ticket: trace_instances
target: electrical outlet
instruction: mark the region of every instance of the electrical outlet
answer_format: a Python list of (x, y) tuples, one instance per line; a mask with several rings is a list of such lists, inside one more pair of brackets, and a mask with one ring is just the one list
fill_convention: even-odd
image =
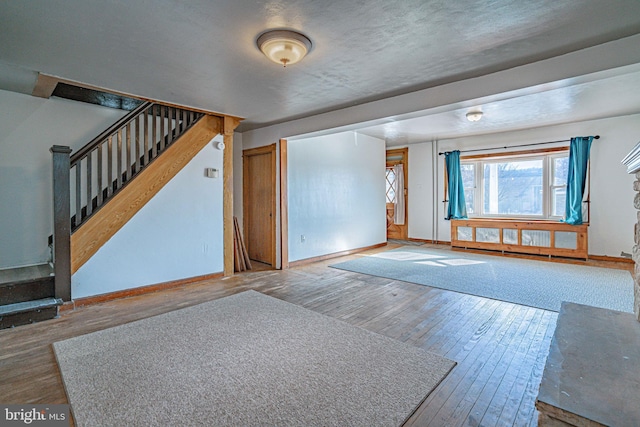
[(301, 243), (304, 243), (306, 239), (305, 235), (301, 235), (300, 238)]

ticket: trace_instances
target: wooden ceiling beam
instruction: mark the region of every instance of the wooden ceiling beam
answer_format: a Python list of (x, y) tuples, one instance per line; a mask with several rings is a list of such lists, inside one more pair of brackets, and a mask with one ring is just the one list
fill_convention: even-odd
[(34, 96), (47, 99), (50, 98), (58, 83), (60, 80), (55, 77), (40, 73), (38, 73), (38, 77), (34, 88), (32, 92), (32, 96)]

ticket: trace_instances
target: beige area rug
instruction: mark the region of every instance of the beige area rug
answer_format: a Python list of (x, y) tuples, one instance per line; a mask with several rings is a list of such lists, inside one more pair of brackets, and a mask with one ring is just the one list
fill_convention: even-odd
[(345, 426), (397, 426), (402, 424), (454, 366), (455, 362), (411, 346), (254, 291), (239, 294), (97, 332), (54, 343), (54, 348), (73, 413), (78, 426)]
[(633, 279), (629, 271), (613, 269), (498, 256), (412, 246), (405, 246), (400, 248), (357, 258), (329, 266), (334, 268), (454, 291), (558, 312), (563, 301), (633, 313), (634, 289)]

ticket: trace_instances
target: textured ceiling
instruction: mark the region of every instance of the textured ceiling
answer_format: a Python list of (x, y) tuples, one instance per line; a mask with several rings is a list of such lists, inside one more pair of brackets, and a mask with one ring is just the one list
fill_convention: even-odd
[[(594, 73), (585, 78), (573, 79), (565, 85), (560, 84), (543, 87), (533, 87), (517, 93), (502, 93), (457, 104), (450, 104), (435, 111), (423, 112), (415, 117), (359, 128), (358, 132), (385, 140), (389, 146), (409, 144), (413, 143), (516, 130), (580, 121), (634, 114), (640, 114), (640, 93), (634, 88), (640, 88), (640, 64), (624, 67), (603, 73)], [(466, 113), (480, 111), (484, 114), (479, 122), (471, 122), (466, 119)]]
[[(33, 0), (0, 2), (0, 88), (30, 93), (38, 72), (138, 96), (244, 117), (243, 130), (251, 129), (499, 71), (640, 33), (640, 0), (541, 0), (533, 1), (511, 0), (403, 0), (322, 1), (314, 0), (266, 1), (156, 0)], [(255, 46), (255, 39), (264, 29), (289, 28), (304, 32), (314, 43), (311, 53), (300, 63), (285, 69), (266, 60)]]

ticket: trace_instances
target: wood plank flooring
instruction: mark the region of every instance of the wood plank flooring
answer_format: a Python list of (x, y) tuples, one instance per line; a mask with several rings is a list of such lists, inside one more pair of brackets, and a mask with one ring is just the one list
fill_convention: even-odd
[[(64, 314), (58, 319), (8, 330), (0, 331), (0, 403), (67, 403), (66, 396), (51, 345), (54, 342), (252, 289), (413, 345), (454, 360), (459, 363), (404, 425), (413, 426), (537, 426), (537, 414), (534, 404), (558, 313), (428, 287), (329, 268), (330, 264), (363, 255), (351, 255), (342, 258), (301, 266), (284, 271), (257, 269), (228, 278), (205, 281), (151, 294), (133, 297), (82, 308)], [(368, 253), (394, 248), (390, 245)]]

